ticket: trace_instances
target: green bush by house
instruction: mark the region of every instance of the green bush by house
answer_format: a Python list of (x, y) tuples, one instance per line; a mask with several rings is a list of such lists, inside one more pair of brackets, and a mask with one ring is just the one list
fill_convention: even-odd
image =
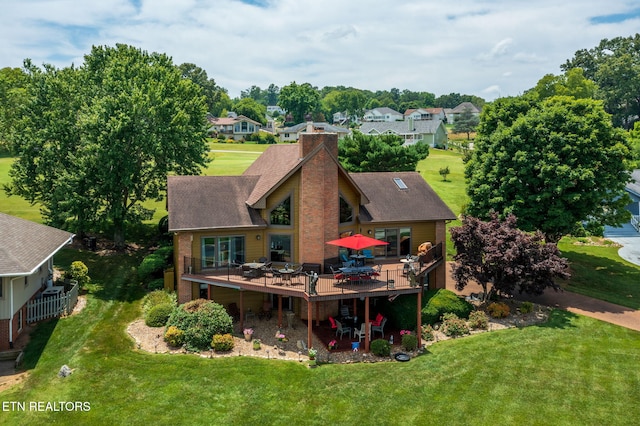
[(422, 310), (422, 321), (423, 323), (432, 325), (441, 320), (442, 316), (447, 313), (453, 313), (460, 318), (468, 318), (473, 309), (473, 305), (458, 296), (453, 292), (445, 289), (440, 289), (436, 290), (429, 290), (424, 296), (428, 300), (425, 307)]

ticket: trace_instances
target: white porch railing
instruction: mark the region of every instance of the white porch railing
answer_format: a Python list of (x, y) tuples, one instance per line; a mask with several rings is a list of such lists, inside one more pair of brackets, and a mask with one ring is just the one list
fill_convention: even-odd
[(72, 280), (71, 282), (72, 286), (70, 291), (53, 297), (45, 297), (38, 299), (32, 300), (27, 303), (27, 322), (30, 323), (40, 321), (49, 318), (63, 315), (67, 315), (71, 313), (77, 302), (78, 294), (78, 286), (77, 282)]
[(632, 215), (631, 222), (632, 226), (636, 229), (636, 231), (640, 232), (640, 215)]

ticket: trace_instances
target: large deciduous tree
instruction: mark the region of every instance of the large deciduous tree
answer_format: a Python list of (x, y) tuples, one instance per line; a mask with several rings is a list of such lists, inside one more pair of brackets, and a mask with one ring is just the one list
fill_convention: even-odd
[(520, 228), (529, 231), (541, 230), (549, 241), (555, 242), (572, 230), (578, 222), (589, 221), (602, 225), (619, 225), (628, 219), (628, 213), (624, 208), (628, 201), (624, 188), (629, 179), (628, 168), (629, 144), (625, 132), (612, 126), (610, 117), (604, 110), (600, 101), (555, 96), (538, 103), (529, 96), (514, 98), (502, 98), (487, 106), (482, 114), (472, 158), (466, 165), (467, 191), (470, 197), (467, 214), (485, 219), (493, 209), (503, 215), (511, 212), (518, 217)]
[(306, 114), (312, 114), (318, 111), (320, 106), (320, 96), (318, 90), (308, 83), (298, 85), (295, 81), (290, 84), (281, 88), (278, 100), (278, 105), (292, 115), (294, 124), (304, 122)]
[(463, 217), (462, 226), (450, 228), (451, 236), (456, 252), (452, 274), (458, 290), (462, 290), (470, 282), (476, 282), (482, 286), (486, 300), (495, 292), (505, 295), (513, 295), (517, 293), (542, 294), (546, 288), (560, 289), (554, 279), (569, 277), (567, 260), (561, 257), (556, 245), (552, 243), (545, 243), (542, 233), (527, 233), (517, 229), (517, 220), (515, 216), (509, 215), (501, 221), (496, 213), (492, 213), (490, 220), (486, 222), (470, 216)]
[(145, 200), (161, 200), (164, 194), (167, 174), (197, 174), (208, 161), (206, 106), (200, 87), (181, 75), (180, 71), (166, 55), (146, 52), (130, 46), (120, 44), (115, 47), (94, 47), (81, 67), (58, 70), (48, 65), (42, 70), (26, 62), (29, 79), (29, 100), (20, 121), (19, 157), (12, 166), (9, 192), (20, 195), (43, 206), (45, 219), (52, 224), (82, 233), (92, 224), (99, 223), (112, 229), (116, 246), (122, 248), (125, 242), (125, 224), (151, 218), (153, 212), (142, 206)]
[(572, 59), (567, 61), (561, 68), (566, 71), (575, 68), (583, 68), (586, 77), (596, 82), (599, 87), (598, 97), (604, 100), (605, 108), (613, 117), (614, 125), (630, 129), (640, 116), (640, 34), (628, 37), (618, 37), (611, 39), (602, 39), (598, 46), (588, 50), (584, 49), (577, 51)]
[(26, 88), (28, 80), (27, 76), (24, 71), (18, 68), (11, 68), (7, 67), (0, 70), (0, 150), (5, 149), (9, 151), (13, 150), (9, 143), (13, 136), (12, 136), (21, 106), (26, 100), (25, 98), (27, 93)]
[(214, 79), (209, 79), (207, 75), (206, 71), (192, 63), (184, 63), (178, 66), (182, 74), (183, 78), (187, 78), (202, 88), (202, 92), (206, 99), (207, 108), (209, 113), (214, 116), (217, 117), (221, 115), (222, 111), (231, 109), (232, 102), (228, 95), (226, 90), (216, 84)]
[(419, 161), (425, 159), (429, 153), (429, 148), (427, 144), (419, 143), (403, 147), (403, 142), (400, 137), (393, 135), (382, 135), (378, 136), (366, 135), (356, 131), (352, 136), (347, 136), (339, 141), (339, 161), (348, 172), (371, 172), (394, 171), (415, 171)]

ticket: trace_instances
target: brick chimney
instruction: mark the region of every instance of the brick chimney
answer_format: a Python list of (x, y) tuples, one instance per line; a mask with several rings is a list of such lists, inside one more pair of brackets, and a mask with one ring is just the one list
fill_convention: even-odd
[[(299, 209), (300, 232), (298, 252), (298, 258), (304, 263), (315, 263), (324, 265), (325, 250), (332, 247), (326, 246), (325, 242), (337, 238), (339, 220), (338, 165), (334, 158), (337, 158), (337, 134), (309, 132), (300, 136), (300, 149), (301, 155), (307, 159), (301, 170), (300, 196)], [(315, 149), (323, 144), (326, 149), (320, 149), (311, 158), (306, 158)]]

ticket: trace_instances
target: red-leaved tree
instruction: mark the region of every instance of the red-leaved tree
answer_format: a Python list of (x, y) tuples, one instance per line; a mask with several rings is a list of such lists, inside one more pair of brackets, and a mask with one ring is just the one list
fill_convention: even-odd
[(496, 213), (491, 213), (491, 221), (485, 222), (470, 216), (463, 217), (462, 226), (451, 228), (451, 237), (457, 252), (454, 258), (453, 275), (458, 290), (462, 290), (472, 280), (481, 285), (484, 291), (485, 300), (494, 292), (504, 295), (512, 295), (516, 292), (540, 295), (548, 287), (558, 290), (559, 286), (555, 283), (554, 278), (569, 278), (568, 261), (561, 257), (556, 244), (546, 243), (542, 232), (528, 233), (517, 228), (517, 218), (512, 214), (501, 221)]

